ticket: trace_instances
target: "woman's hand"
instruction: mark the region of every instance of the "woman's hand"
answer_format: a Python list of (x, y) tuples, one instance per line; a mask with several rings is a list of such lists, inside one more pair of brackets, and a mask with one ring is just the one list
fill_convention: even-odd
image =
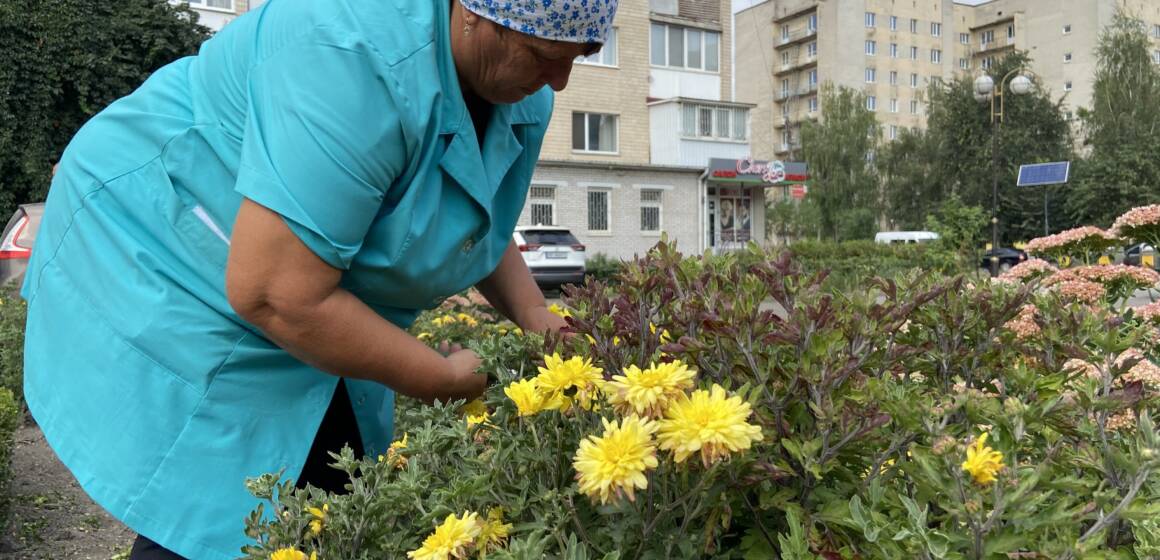
[(521, 328), (527, 331), (546, 333), (550, 331), (558, 331), (568, 326), (564, 318), (552, 312), (545, 305), (539, 305), (528, 308), (523, 315), (519, 323)]
[(486, 391), (488, 379), (486, 375), (477, 372), (482, 362), (479, 356), (473, 350), (460, 350), (450, 353), (445, 359), (448, 367), (446, 376), (450, 383), (448, 394), (444, 399), (448, 400), (463, 399), (471, 401), (481, 396)]

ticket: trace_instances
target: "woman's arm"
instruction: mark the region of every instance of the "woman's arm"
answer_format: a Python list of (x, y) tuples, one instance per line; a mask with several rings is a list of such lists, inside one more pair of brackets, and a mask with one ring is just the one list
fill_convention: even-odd
[(541, 332), (565, 327), (566, 323), (562, 318), (549, 311), (542, 292), (534, 280), (513, 239), (509, 244), (498, 266), (493, 273), (480, 282), (476, 286), (492, 306), (523, 329)]
[(480, 360), (470, 351), (457, 352), (445, 358), (377, 314), (351, 293), (339, 287), (342, 271), (328, 265), (303, 244), (284, 222), (280, 215), (245, 198), (235, 222), (226, 274), (226, 286), (229, 303), (242, 318), (256, 326), (275, 343), (303, 362), (331, 374), (379, 382), (402, 394), (430, 402), (434, 400), (471, 399), (481, 394), (486, 386), (486, 376), (474, 374)]

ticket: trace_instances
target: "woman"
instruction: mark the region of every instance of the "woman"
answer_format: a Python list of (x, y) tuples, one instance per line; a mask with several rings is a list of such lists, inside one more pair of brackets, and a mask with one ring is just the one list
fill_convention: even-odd
[(199, 56), (180, 60), (156, 72), (137, 92), (113, 104), (81, 129), (62, 157), (22, 294), (29, 300), (25, 387), (28, 405), (55, 451), (96, 501), (140, 535), (130, 558), (234, 559), (244, 543), (243, 518), (258, 502), (244, 490), (244, 478), (278, 470), (302, 484), (341, 489), (326, 453), (347, 444), (368, 455), (383, 452), (391, 440), (393, 391), (428, 401), (477, 397), (485, 388), (478, 357), (466, 350), (440, 356), (404, 332), (420, 310), (435, 307), (446, 297), (475, 284), (494, 306), (526, 330), (559, 328), (511, 240), (551, 113), (552, 92), (565, 88), (574, 58), (597, 51), (611, 27), (616, 0), (512, 2), (433, 0), (274, 0), (238, 19), (202, 47)]

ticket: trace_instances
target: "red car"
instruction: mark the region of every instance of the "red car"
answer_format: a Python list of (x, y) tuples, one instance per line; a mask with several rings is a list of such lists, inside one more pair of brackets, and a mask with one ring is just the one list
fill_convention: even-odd
[(32, 251), (33, 245), (40, 223), (44, 207), (44, 203), (33, 203), (19, 206), (0, 236), (0, 287), (12, 283), (18, 287), (23, 280)]

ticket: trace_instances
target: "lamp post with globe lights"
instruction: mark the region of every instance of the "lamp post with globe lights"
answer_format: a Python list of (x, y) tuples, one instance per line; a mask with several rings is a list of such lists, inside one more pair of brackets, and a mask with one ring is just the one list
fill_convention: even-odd
[(1000, 79), (997, 87), (994, 79), (986, 74), (979, 76), (974, 82), (975, 99), (981, 103), (990, 102), (990, 116), (992, 127), (992, 253), (990, 261), (990, 272), (993, 277), (998, 275), (999, 256), (998, 209), (998, 146), (999, 130), (1005, 118), (1005, 99), (1004, 90), (1009, 87), (1011, 92), (1017, 95), (1028, 94), (1033, 88), (1033, 81), (1024, 74), (1025, 70), (1021, 68), (1015, 68)]

